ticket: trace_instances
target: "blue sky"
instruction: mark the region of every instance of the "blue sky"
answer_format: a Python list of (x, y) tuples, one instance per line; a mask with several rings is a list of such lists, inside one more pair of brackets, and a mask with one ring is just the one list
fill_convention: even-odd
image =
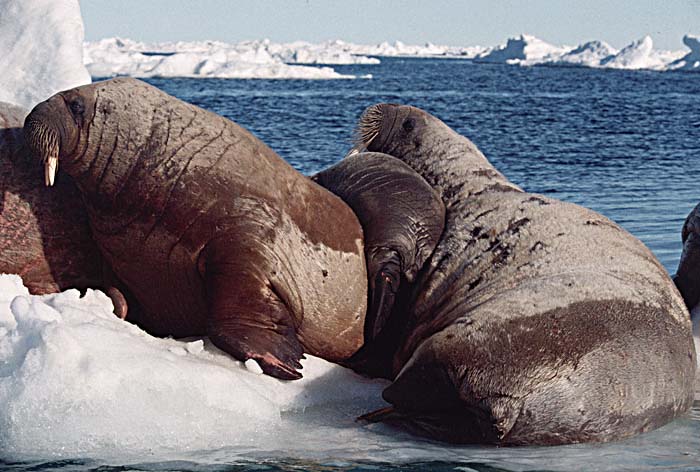
[(421, 44), (427, 42), (454, 45), (495, 45), (519, 33), (529, 33), (553, 43), (575, 45), (591, 39), (604, 40), (618, 48), (649, 33), (653, 37), (657, 49), (684, 49), (681, 40), (684, 33), (700, 34), (700, 0), (582, 0), (578, 1), (510, 0), (464, 0), (144, 0), (81, 0), (87, 40), (116, 36), (146, 41), (214, 39), (232, 42), (248, 39), (268, 38), (274, 41), (308, 40), (313, 42), (334, 39), (370, 44), (387, 40)]

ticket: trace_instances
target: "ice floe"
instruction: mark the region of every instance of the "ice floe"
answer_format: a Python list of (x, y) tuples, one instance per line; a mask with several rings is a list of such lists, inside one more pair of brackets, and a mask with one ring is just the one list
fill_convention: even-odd
[[(177, 42), (155, 43), (150, 44), (119, 38), (109, 38), (98, 41), (85, 43), (85, 64), (92, 77), (132, 76), (137, 77), (195, 77), (252, 79), (250, 78), (282, 79), (325, 79), (352, 78), (356, 76), (340, 74), (329, 67), (316, 67), (286, 64), (282, 58), (282, 53), (286, 52), (290, 61), (295, 55), (280, 47), (271, 51), (271, 43), (267, 41), (251, 41), (232, 44), (215, 41)], [(296, 62), (313, 63), (312, 58), (319, 59), (319, 53), (313, 56), (310, 48), (298, 48), (299, 53)], [(327, 58), (333, 54), (326, 51)]]
[[(686, 35), (683, 42), (692, 51), (666, 51), (654, 49), (652, 37), (646, 36), (618, 50), (603, 41), (590, 41), (574, 47), (555, 45), (534, 36), (524, 34), (507, 40), (504, 44), (494, 47), (471, 46), (465, 47), (429, 44), (411, 45), (399, 41), (365, 45), (336, 40), (316, 44), (304, 41), (278, 44), (267, 39), (234, 43), (210, 41), (145, 43), (116, 38), (85, 43), (85, 63), (93, 77), (128, 75), (139, 77), (164, 76), (250, 78), (303, 78), (318, 79), (349, 78), (357, 75), (341, 74), (329, 66), (337, 65), (378, 64), (381, 57), (459, 58), (478, 62), (499, 63), (526, 66), (542, 65), (571, 66), (636, 70), (700, 70), (700, 41), (696, 36)], [(369, 77), (372, 73), (361, 73), (359, 77)]]
[(317, 446), (323, 443), (328, 428), (339, 427), (347, 434), (362, 434), (362, 426), (354, 422), (357, 415), (385, 405), (381, 399), (381, 390), (387, 383), (363, 378), (344, 368), (310, 356), (302, 362), (304, 378), (298, 381), (284, 382), (257, 373), (256, 366), (238, 362), (201, 339), (179, 340), (154, 338), (133, 325), (114, 316), (110, 299), (99, 291), (89, 291), (81, 298), (76, 289), (45, 296), (30, 296), (18, 275), (0, 275), (0, 445), (0, 457), (102, 457), (145, 454), (159, 455), (239, 446), (249, 452), (258, 448), (283, 451), (290, 447), (290, 431), (296, 431)]
[(9, 102), (30, 109), (37, 103), (44, 100), (58, 91), (91, 82), (90, 76), (83, 65), (82, 46), (84, 35), (83, 25), (78, 0), (0, 0), (0, 69), (2, 76), (0, 83), (0, 101)]

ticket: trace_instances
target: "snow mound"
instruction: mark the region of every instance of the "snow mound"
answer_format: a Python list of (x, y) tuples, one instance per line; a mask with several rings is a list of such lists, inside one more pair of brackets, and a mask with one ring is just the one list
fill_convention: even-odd
[(380, 63), (379, 59), (360, 54), (356, 54), (352, 52), (352, 45), (340, 40), (330, 41), (319, 44), (314, 44), (303, 41), (299, 41), (291, 43), (273, 43), (268, 40), (265, 40), (268, 52), (274, 57), (278, 58), (285, 63), (296, 64), (324, 64), (328, 65), (355, 64), (366, 64), (371, 65)]
[(615, 55), (602, 60), (600, 65), (607, 68), (624, 69), (654, 69), (658, 70), (663, 69), (665, 65), (660, 54), (653, 49), (653, 41), (651, 37), (647, 36), (630, 44), (621, 50)]
[(591, 41), (585, 43), (566, 53), (552, 63), (559, 65), (570, 65), (588, 67), (599, 67), (602, 61), (617, 54), (617, 50), (608, 44), (602, 41)]
[(284, 382), (256, 373), (255, 366), (246, 366), (219, 351), (203, 339), (184, 341), (154, 338), (133, 325), (114, 317), (109, 297), (98, 291), (89, 291), (82, 298), (76, 290), (45, 296), (30, 296), (17, 275), (0, 275), (0, 453), (1, 457), (122, 457), (147, 453), (152, 457), (165, 456), (196, 450), (210, 450), (226, 446), (248, 451), (259, 450), (287, 451), (290, 447), (290, 437), (306, 435), (305, 439), (318, 449), (330, 428), (342, 426), (349, 435), (363, 428), (353, 421), (357, 415), (384, 406), (380, 394), (386, 382), (367, 380), (344, 368), (310, 356), (302, 362), (304, 379), (292, 382)]
[(83, 65), (82, 46), (84, 35), (83, 25), (78, 0), (0, 0), (0, 70), (3, 76), (0, 82), (0, 101), (10, 102), (28, 109), (59, 91), (85, 84), (90, 82), (90, 76)]
[(506, 44), (483, 53), (475, 58), (481, 62), (489, 62), (528, 65), (540, 64), (550, 62), (555, 62), (557, 59), (570, 50), (570, 48), (556, 46), (530, 35), (521, 35), (515, 38), (509, 38)]
[(471, 59), (482, 53), (490, 49), (481, 46), (465, 47), (434, 45), (436, 44), (428, 43), (421, 45), (409, 45), (397, 40), (392, 44), (388, 42), (384, 42), (374, 45), (363, 45), (348, 43), (344, 43), (347, 50), (356, 55), (361, 55), (387, 57), (450, 57)]
[(313, 67), (287, 64), (287, 62), (313, 64), (379, 63), (376, 59), (355, 56), (341, 49), (306, 43), (274, 44), (267, 41), (249, 41), (233, 44), (215, 41), (145, 43), (117, 38), (110, 38), (84, 44), (85, 65), (93, 77), (131, 76), (136, 77), (179, 77), (259, 79), (324, 79), (355, 78), (355, 76), (339, 74), (329, 67)]
[(683, 42), (691, 51), (670, 64), (669, 68), (680, 70), (689, 70), (700, 71), (700, 37), (691, 35), (684, 35)]

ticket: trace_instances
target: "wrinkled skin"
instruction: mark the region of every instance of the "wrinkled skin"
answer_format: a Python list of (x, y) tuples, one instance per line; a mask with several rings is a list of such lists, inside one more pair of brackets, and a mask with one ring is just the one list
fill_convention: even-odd
[(363, 227), (369, 287), (369, 300), (365, 326), (366, 343), (360, 356), (348, 363), (355, 368), (378, 376), (383, 370), (371, 362), (365, 367), (361, 366), (365, 359), (374, 359), (374, 355), (367, 352), (386, 348), (388, 340), (379, 340), (376, 346), (368, 341), (376, 340), (391, 315), (399, 289), (406, 291), (436, 246), (444, 226), (445, 208), (439, 196), (420, 175), (403, 162), (388, 155), (377, 153), (362, 153), (348, 157), (313, 177), (315, 181), (338, 196), (352, 208)]
[(520, 190), (493, 167), (475, 145), (426, 112), (413, 107), (383, 104), (368, 108), (360, 122), (358, 148), (393, 155), (412, 167), (439, 193), (446, 209), (445, 229), (433, 253), (413, 285), (401, 317), (407, 321), (398, 336), (402, 341), (386, 361), (392, 365), (393, 382), (382, 394), (392, 407), (366, 416), (367, 420), (393, 422), (432, 438), (461, 443), (479, 442), (506, 445), (551, 444), (615, 440), (658, 427), (687, 411), (692, 404), (695, 357), (688, 312), (678, 292), (662, 266), (642, 243), (607, 218), (587, 209)]
[(255, 359), (266, 373), (282, 379), (297, 379), (303, 351), (337, 362), (349, 357), (362, 346), (367, 287), (361, 227), (351, 210), (340, 199), (295, 171), (262, 142), (230, 120), (179, 100), (143, 82), (133, 79), (119, 78), (65, 91), (36, 106), (25, 122), (25, 136), (37, 159), (45, 161), (47, 182), (51, 182), (50, 162), (75, 179), (86, 205), (93, 234), (103, 255), (143, 308), (138, 318), (129, 318), (153, 334), (178, 337), (207, 335), (217, 346), (240, 360)]
[(22, 124), (27, 113), (24, 109), (5, 103), (0, 103), (0, 182), (2, 193), (0, 201), (0, 273), (15, 273), (21, 276), (30, 293), (40, 295), (75, 288), (83, 291), (88, 288), (102, 289), (109, 294), (115, 307), (115, 313), (121, 317), (126, 316), (127, 304), (121, 292), (111, 285), (117, 281), (112, 279), (108, 268), (104, 266), (98, 250), (91, 236), (86, 212), (74, 183), (67, 175), (56, 183), (56, 188), (51, 190), (37, 185), (42, 177), (42, 170), (30, 157), (23, 144)]
[(690, 213), (686, 219), (682, 231), (683, 250), (677, 271), (674, 280), (690, 311), (699, 304), (700, 300), (700, 203)]

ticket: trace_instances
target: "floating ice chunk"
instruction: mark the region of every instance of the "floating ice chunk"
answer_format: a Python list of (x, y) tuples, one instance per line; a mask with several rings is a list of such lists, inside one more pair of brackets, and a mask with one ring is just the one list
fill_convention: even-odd
[(82, 48), (84, 33), (78, 0), (0, 0), (0, 69), (2, 76), (0, 83), (0, 101), (10, 102), (30, 109), (37, 103), (46, 99), (58, 91), (89, 83), (91, 78), (83, 65)]
[(490, 62), (514, 64), (527, 65), (532, 65), (558, 61), (559, 57), (570, 51), (570, 48), (557, 46), (551, 44), (533, 36), (524, 34), (514, 38), (509, 38), (505, 44), (479, 55), (476, 59), (481, 62)]
[[(311, 63), (355, 63), (350, 54), (341, 50), (331, 51), (302, 42), (295, 46), (275, 45), (267, 41), (249, 41), (233, 44), (212, 41), (155, 43), (150, 44), (117, 38), (110, 38), (94, 42), (85, 43), (85, 65), (93, 77), (107, 77), (127, 75), (137, 77), (189, 77), (299, 79), (325, 79), (354, 78), (354, 76), (339, 74), (329, 67), (317, 67), (290, 65), (284, 62)], [(366, 59), (371, 63), (379, 62)]]
[(603, 59), (600, 64), (604, 67), (622, 69), (662, 69), (664, 64), (656, 53), (653, 48), (653, 39), (648, 35), (643, 38), (633, 42), (621, 50), (616, 55)]
[(21, 458), (42, 457), (138, 457), (147, 453), (151, 457), (168, 457), (194, 450), (209, 450), (227, 446), (249, 451), (258, 450), (285, 451), (289, 446), (289, 434), (294, 430), (316, 445), (323, 444), (330, 430), (342, 424), (343, 431), (361, 431), (361, 426), (353, 422), (356, 416), (382, 406), (381, 391), (387, 382), (367, 380), (346, 369), (311, 356), (302, 362), (304, 379), (285, 383), (268, 376), (252, 374), (244, 365), (218, 350), (206, 340), (179, 340), (154, 338), (133, 325), (114, 316), (110, 299), (103, 292), (88, 290), (84, 297), (74, 290), (43, 296), (30, 296), (17, 275), (0, 275), (0, 456)]
[(251, 359), (246, 360), (244, 364), (247, 370), (255, 374), (262, 374), (263, 372), (262, 368), (261, 367), (256, 360), (251, 358)]
[(587, 42), (564, 54), (552, 63), (560, 65), (571, 65), (587, 67), (600, 67), (601, 62), (606, 59), (617, 54), (617, 50), (605, 42), (596, 40)]

